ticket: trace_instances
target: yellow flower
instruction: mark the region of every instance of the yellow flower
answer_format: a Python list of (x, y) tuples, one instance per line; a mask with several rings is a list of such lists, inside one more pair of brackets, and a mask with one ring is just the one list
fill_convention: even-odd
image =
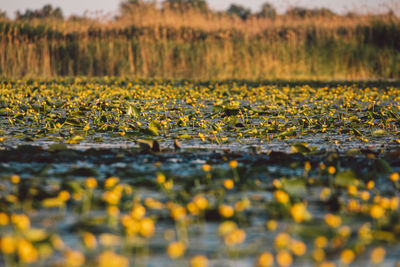
[(361, 240), (369, 242), (372, 238), (372, 233), (370, 228), (370, 224), (366, 223), (359, 228), (358, 232), (358, 236)]
[(97, 187), (97, 181), (94, 177), (90, 177), (86, 179), (85, 183), (86, 187), (87, 187), (91, 189), (93, 189)]
[(268, 220), (270, 221), (267, 221), (266, 225), (268, 230), (270, 231), (274, 231), (276, 230), (278, 225), (277, 221), (273, 220)]
[(374, 181), (370, 180), (372, 181), (368, 181), (367, 185), (367, 189), (371, 190), (372, 189), (373, 189), (375, 185)]
[(328, 243), (328, 239), (324, 236), (318, 236), (314, 241), (314, 245), (318, 248), (324, 248), (326, 247)]
[(333, 215), (331, 214), (327, 214), (325, 217), (325, 221), (330, 227), (335, 228), (339, 227), (342, 221), (340, 217), (338, 216)]
[(110, 177), (106, 179), (105, 184), (105, 188), (108, 189), (113, 187), (114, 186), (120, 181), (119, 178), (115, 177)]
[(117, 217), (119, 215), (120, 211), (118, 207), (116, 206), (108, 206), (107, 209), (107, 214), (112, 217)]
[(367, 191), (363, 191), (362, 193), (361, 191), (360, 198), (365, 201), (369, 200), (370, 196), (370, 193)]
[(59, 250), (63, 250), (65, 247), (65, 245), (63, 241), (58, 235), (54, 235), (51, 239), (51, 243), (55, 249)]
[(126, 184), (124, 186), (123, 184), (124, 191), (126, 195), (128, 195), (132, 194), (133, 190), (131, 186)]
[(273, 265), (274, 263), (274, 258), (272, 254), (268, 252), (264, 252), (266, 253), (263, 253), (258, 257), (256, 266), (259, 267), (269, 267)]
[(73, 199), (76, 201), (81, 201), (82, 199), (82, 193), (74, 193), (73, 195)]
[(195, 256), (191, 259), (190, 264), (191, 267), (207, 267), (208, 265), (208, 258), (206, 256), (202, 255), (199, 255)]
[(358, 201), (353, 199), (350, 199), (347, 205), (348, 210), (354, 212), (355, 212), (359, 211), (361, 206), (360, 205)]
[(304, 242), (295, 240), (296, 241), (292, 241), (290, 245), (290, 249), (293, 253), (294, 255), (298, 256), (302, 256), (306, 253), (307, 249), (307, 248)]
[(157, 176), (157, 183), (161, 184), (165, 183), (166, 179), (165, 175), (161, 173), (158, 173)]
[(224, 187), (229, 190), (233, 188), (234, 186), (234, 181), (231, 179), (226, 179), (224, 182)]
[(232, 232), (237, 229), (237, 224), (235, 222), (231, 221), (226, 221), (221, 223), (218, 229), (218, 234), (222, 236), (224, 236)]
[(18, 243), (18, 255), (21, 260), (22, 261), (26, 263), (31, 263), (35, 262), (38, 258), (38, 252), (33, 246), (31, 243), (25, 240), (20, 240)]
[(83, 254), (82, 253), (78, 251), (68, 250), (65, 254), (66, 264), (67, 266), (76, 267), (82, 266), (85, 262), (85, 258)]
[[(397, 197), (393, 197), (392, 199), (391, 197), (390, 204), (390, 209), (394, 210), (394, 211), (398, 209), (399, 203), (399, 198)], [(0, 220), (0, 225), (1, 223), (1, 218)]]
[(205, 135), (201, 133), (198, 134), (198, 135), (200, 139), (204, 142), (205, 140)]
[(103, 197), (104, 201), (111, 205), (115, 205), (119, 203), (121, 197), (121, 193), (120, 193), (115, 190), (111, 191), (108, 191), (104, 193)]
[(296, 203), (290, 208), (290, 212), (295, 222), (299, 223), (308, 218), (309, 216), (309, 214), (304, 203)]
[(154, 234), (155, 230), (155, 228), (153, 220), (149, 218), (143, 218), (140, 222), (140, 233), (142, 236), (147, 238), (152, 236)]
[(248, 198), (245, 198), (235, 203), (235, 209), (239, 212), (240, 212), (250, 207), (251, 205), (251, 204)]
[(68, 191), (64, 190), (60, 192), (59, 193), (57, 197), (59, 199), (64, 202), (68, 201), (70, 198), (70, 193)]
[(331, 190), (328, 188), (323, 188), (321, 191), (320, 195), (320, 199), (323, 201), (329, 200), (327, 199), (329, 198), (331, 194)]
[(335, 267), (336, 266), (335, 263), (328, 261), (324, 261), (326, 262), (322, 262), (319, 266), (320, 267)]
[(193, 201), (195, 205), (196, 205), (198, 209), (203, 210), (205, 210), (208, 206), (208, 200), (201, 195), (198, 195), (193, 198)]
[(385, 258), (386, 252), (384, 248), (380, 247), (373, 249), (370, 255), (371, 262), (375, 264), (379, 264), (379, 263), (383, 262), (384, 258)]
[(336, 171), (335, 167), (331, 166), (329, 167), (328, 168), (328, 173), (332, 175), (336, 172)]
[(16, 227), (17, 228), (21, 230), (25, 230), (30, 228), (30, 221), (28, 217), (26, 215), (22, 214), (14, 214), (11, 216), (11, 220)]
[(286, 251), (280, 251), (277, 255), (276, 259), (279, 266), (286, 267), (291, 265), (293, 261), (292, 257), (290, 253)]
[(14, 184), (19, 184), (20, 182), (20, 177), (17, 175), (12, 175), (11, 178), (11, 182)]
[(173, 180), (170, 180), (164, 183), (165, 190), (166, 189), (167, 190), (171, 190), (173, 187)]
[(170, 214), (173, 219), (176, 220), (180, 220), (184, 219), (186, 215), (186, 211), (185, 208), (180, 205), (176, 204), (173, 204), (171, 208)]
[(3, 236), (0, 241), (0, 244), (1, 252), (5, 254), (9, 254), (14, 253), (14, 252), (16, 248), (16, 242), (12, 236)]
[(278, 191), (275, 191), (274, 195), (276, 200), (280, 203), (285, 204), (289, 202), (289, 197), (287, 193), (281, 190), (276, 190)]
[(17, 196), (11, 194), (7, 194), (5, 197), (6, 201), (10, 202), (11, 203), (17, 203), (18, 201), (18, 200)]
[(199, 210), (197, 206), (194, 204), (196, 203), (190, 202), (186, 205), (188, 211), (193, 215), (197, 215), (199, 214)]
[(273, 182), (274, 187), (278, 189), (282, 188), (282, 182), (278, 179), (274, 179)]
[(177, 242), (173, 242), (168, 245), (167, 250), (167, 254), (168, 254), (170, 258), (175, 259), (181, 257), (185, 252), (186, 248), (184, 244), (182, 242), (178, 241)]
[(370, 214), (372, 218), (377, 219), (381, 218), (385, 215), (385, 211), (381, 206), (377, 205), (373, 205), (370, 210)]
[(148, 197), (145, 199), (145, 203), (148, 208), (153, 209), (159, 210), (163, 209), (164, 205), (159, 201), (155, 200), (150, 197)]
[(398, 172), (395, 172), (390, 175), (390, 179), (394, 182), (397, 182), (399, 180), (400, 176)]
[(202, 167), (203, 171), (205, 172), (209, 172), (213, 169), (212, 168), (209, 164), (204, 164)]
[(128, 267), (129, 265), (129, 260), (125, 257), (118, 255), (111, 251), (105, 251), (98, 257), (98, 261), (99, 267)]
[(92, 234), (88, 232), (85, 232), (82, 237), (83, 238), (83, 242), (86, 247), (90, 249), (93, 249), (97, 247), (97, 242), (96, 237)]
[(286, 248), (289, 247), (291, 240), (291, 238), (289, 234), (285, 233), (279, 233), (275, 238), (275, 247), (278, 249)]
[(231, 246), (242, 243), (245, 240), (246, 236), (245, 232), (241, 229), (236, 229), (231, 232), (227, 234), (224, 238), (225, 243), (227, 246)]
[(45, 199), (42, 201), (42, 205), (47, 208), (53, 208), (63, 206), (65, 204), (63, 200), (57, 197), (58, 198), (49, 198)]
[(381, 198), (380, 202), (379, 204), (383, 207), (381, 208), (388, 209), (389, 209), (391, 205), (391, 200), (387, 198)]
[(344, 226), (340, 227), (338, 231), (339, 235), (343, 237), (346, 237), (350, 236), (351, 232), (351, 228), (348, 226)]
[(9, 224), (9, 217), (6, 213), (0, 212), (0, 225), (4, 226)]
[(311, 165), (309, 161), (307, 161), (304, 166), (304, 168), (307, 172), (311, 170)]
[(125, 227), (127, 235), (131, 236), (136, 234), (140, 231), (141, 227), (141, 226), (140, 222), (139, 222), (131, 217), (132, 216), (125, 215), (123, 217), (122, 215), (121, 222), (124, 227)]
[(224, 204), (219, 207), (219, 211), (220, 215), (226, 218), (229, 218), (233, 216), (234, 214), (234, 209), (233, 207), (229, 205)]
[(131, 216), (135, 219), (138, 220), (144, 217), (146, 212), (145, 206), (144, 208), (141, 204), (136, 204), (138, 203), (134, 204), (133, 208), (131, 212)]
[(352, 195), (353, 196), (357, 194), (357, 187), (353, 185), (351, 185), (348, 187), (348, 191), (349, 195)]
[(239, 163), (235, 160), (231, 161), (229, 163), (230, 168), (235, 169), (233, 168), (237, 168), (238, 164)]
[(319, 248), (317, 249), (315, 249), (312, 253), (312, 257), (316, 262), (320, 262), (324, 260), (325, 258), (325, 253), (323, 249)]
[(355, 257), (355, 255), (353, 251), (349, 249), (347, 249), (343, 251), (340, 256), (340, 259), (343, 263), (348, 264), (352, 263)]

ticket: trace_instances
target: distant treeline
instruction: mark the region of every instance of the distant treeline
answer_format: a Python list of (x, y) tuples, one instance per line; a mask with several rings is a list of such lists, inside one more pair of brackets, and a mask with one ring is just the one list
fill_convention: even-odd
[(23, 13), (18, 12), (15, 20), (8, 19), (5, 14), (0, 12), (0, 76), (14, 77), (33, 76), (51, 77), (60, 76), (127, 76), (139, 78), (154, 78), (171, 79), (176, 78), (199, 79), (351, 79), (400, 78), (400, 19), (391, 12), (383, 15), (338, 15), (327, 9), (315, 9), (293, 8), (279, 15), (271, 4), (265, 3), (259, 12), (253, 13), (241, 6), (233, 5), (225, 12), (212, 12), (204, 0), (166, 0), (159, 6), (154, 2), (131, 0), (120, 4), (120, 14), (115, 17), (90, 18), (76, 16), (65, 18), (61, 10), (48, 5), (38, 10), (27, 10)]

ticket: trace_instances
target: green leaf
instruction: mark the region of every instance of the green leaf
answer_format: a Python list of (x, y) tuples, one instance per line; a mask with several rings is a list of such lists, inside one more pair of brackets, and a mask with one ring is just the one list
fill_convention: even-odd
[(240, 102), (238, 101), (233, 100), (226, 104), (226, 109), (230, 109), (231, 110), (235, 109), (239, 109), (240, 105)]
[(74, 136), (72, 137), (65, 142), (68, 144), (79, 144), (80, 142), (80, 141), (84, 140), (84, 138), (80, 136)]
[(72, 193), (80, 193), (84, 190), (83, 189), (80, 183), (75, 180), (70, 180), (65, 182), (65, 189), (69, 190)]
[(82, 126), (83, 122), (78, 118), (75, 118), (72, 117), (68, 118), (65, 122), (65, 124), (78, 127), (81, 126)]
[(346, 153), (346, 155), (351, 156), (355, 156), (360, 154), (361, 153), (359, 149), (355, 148), (353, 148), (349, 149)]
[(191, 135), (187, 134), (183, 134), (177, 137), (179, 139), (190, 139), (193, 137)]
[(306, 143), (297, 143), (291, 146), (291, 152), (294, 153), (308, 153), (312, 151), (308, 148), (308, 144)]
[(44, 229), (40, 229), (33, 228), (26, 230), (26, 232), (24, 234), (26, 239), (27, 239), (32, 242), (39, 242), (43, 241), (48, 238), (48, 235)]
[(228, 117), (227, 122), (229, 125), (236, 125), (238, 123), (238, 119), (235, 115), (235, 117)]
[(306, 195), (307, 193), (306, 187), (306, 183), (304, 179), (291, 179), (289, 180), (283, 180), (282, 185), (283, 185), (283, 189), (288, 193), (293, 196), (301, 197)]
[(386, 133), (383, 129), (379, 129), (372, 132), (373, 137), (374, 136), (378, 137), (386, 135)]
[(186, 122), (181, 119), (179, 119), (178, 124), (178, 126), (183, 127), (187, 126)]
[(296, 131), (294, 130), (288, 130), (284, 131), (278, 134), (277, 137), (289, 137), (289, 136), (291, 137), (296, 136)]
[(359, 136), (363, 136), (363, 134), (358, 130), (354, 128), (352, 128), (354, 135)]
[(90, 125), (88, 122), (88, 125), (87, 123), (83, 129), (85, 131), (89, 131), (90, 129)]
[(148, 140), (140, 139), (136, 141), (136, 142), (143, 151), (147, 152), (151, 150), (153, 146), (153, 140)]
[(293, 225), (292, 230), (295, 233), (305, 239), (314, 239), (319, 236), (322, 236), (331, 237), (334, 235), (332, 230), (324, 223), (317, 223), (313, 220), (312, 222), (304, 224), (297, 224)]
[(162, 128), (160, 123), (157, 121), (151, 121), (147, 129), (150, 134), (154, 136), (159, 136), (159, 132)]
[(127, 116), (132, 116), (136, 118), (140, 116), (140, 112), (139, 109), (131, 105), (128, 107), (127, 114), (126, 112)]
[(66, 145), (61, 143), (56, 143), (58, 144), (54, 144), (50, 145), (48, 150), (51, 152), (55, 151), (59, 151), (66, 150), (67, 148), (67, 146)]
[(393, 172), (393, 170), (387, 161), (383, 159), (376, 159), (374, 163), (374, 166), (377, 173), (379, 173), (388, 174)]
[(336, 177), (335, 178), (335, 184), (338, 186), (347, 187), (351, 185), (359, 185), (360, 183), (355, 174), (352, 170), (348, 170), (341, 172), (337, 173)]

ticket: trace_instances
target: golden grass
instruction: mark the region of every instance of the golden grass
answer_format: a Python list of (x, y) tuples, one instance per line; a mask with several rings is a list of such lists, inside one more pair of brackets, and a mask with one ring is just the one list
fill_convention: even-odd
[[(224, 13), (202, 13), (193, 9), (180, 13), (170, 9), (162, 10), (146, 6), (138, 10), (133, 10), (133, 15), (127, 15), (116, 18), (87, 18), (62, 20), (40, 19), (28, 21), (0, 21), (0, 75), (17, 77), (26, 76), (59, 76), (72, 75), (101, 76), (105, 75), (132, 76), (143, 78), (241, 79), (345, 79), (400, 78), (400, 63), (396, 63), (400, 49), (396, 44), (389, 45), (378, 43), (379, 34), (384, 34), (382, 38), (388, 38), (400, 31), (400, 22), (397, 17), (364, 15), (360, 16), (297, 17), (281, 15), (273, 19), (261, 18), (254, 16), (244, 21), (236, 17), (229, 16)], [(381, 28), (375, 27), (378, 20)]]

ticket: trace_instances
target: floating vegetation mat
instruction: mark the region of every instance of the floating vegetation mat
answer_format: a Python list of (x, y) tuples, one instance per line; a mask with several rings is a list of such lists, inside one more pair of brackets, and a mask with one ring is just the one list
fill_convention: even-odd
[(271, 85), (224, 82), (208, 84), (139, 82), (107, 79), (64, 79), (52, 81), (3, 80), (0, 84), (0, 259), (4, 266), (260, 266), (398, 266), (400, 258), (399, 174), (400, 170), (400, 90), (396, 84), (368, 85), (311, 84), (307, 85)]

